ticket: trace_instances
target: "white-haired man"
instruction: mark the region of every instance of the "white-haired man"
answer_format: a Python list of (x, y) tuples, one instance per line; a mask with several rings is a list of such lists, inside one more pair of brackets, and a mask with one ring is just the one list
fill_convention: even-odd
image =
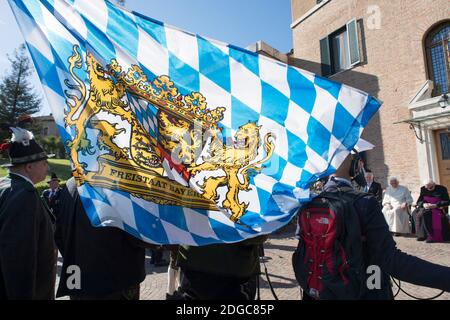
[(437, 184), (431, 179), (425, 181), (421, 189), (420, 195), (417, 201), (417, 208), (413, 213), (416, 229), (417, 240), (421, 241), (425, 240), (428, 242), (442, 242), (450, 240), (450, 235), (449, 224), (447, 215), (449, 203), (449, 195), (446, 187)]
[(383, 207), (383, 213), (392, 233), (397, 236), (401, 234), (410, 234), (409, 214), (408, 212), (410, 204), (412, 206), (413, 200), (411, 194), (408, 188), (399, 184), (399, 180), (395, 177), (390, 177), (389, 182), (390, 186), (386, 190), (382, 203)]

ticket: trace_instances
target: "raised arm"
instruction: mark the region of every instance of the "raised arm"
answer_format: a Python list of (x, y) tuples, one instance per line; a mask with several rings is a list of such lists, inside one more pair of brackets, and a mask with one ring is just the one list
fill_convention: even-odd
[(407, 254), (398, 249), (393, 239), (378, 203), (374, 198), (360, 200), (365, 202), (361, 210), (360, 215), (362, 220), (363, 232), (367, 240), (368, 251), (372, 253), (375, 262), (383, 271), (400, 280), (419, 285), (444, 290), (450, 292), (450, 267), (447, 267), (431, 263), (416, 257)]

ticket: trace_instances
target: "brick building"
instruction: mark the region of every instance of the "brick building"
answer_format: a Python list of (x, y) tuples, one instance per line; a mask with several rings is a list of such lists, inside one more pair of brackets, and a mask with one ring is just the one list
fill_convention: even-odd
[(363, 137), (377, 146), (366, 154), (368, 165), (385, 188), (389, 176), (397, 176), (401, 183), (409, 187), (416, 197), (423, 180), (430, 178), (450, 188), (450, 107), (448, 99), (450, 71), (450, 8), (448, 0), (292, 0), (293, 53), (290, 58), (290, 63), (342, 83), (364, 90), (385, 103), (364, 132)]

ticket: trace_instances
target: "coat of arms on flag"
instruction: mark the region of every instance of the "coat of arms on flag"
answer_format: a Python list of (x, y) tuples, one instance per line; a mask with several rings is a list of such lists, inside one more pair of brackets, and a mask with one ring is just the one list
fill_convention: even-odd
[[(256, 161), (261, 144), (259, 132), (260, 127), (254, 122), (248, 122), (237, 129), (234, 145), (223, 145), (218, 124), (226, 108), (220, 107), (210, 110), (204, 97), (199, 91), (185, 96), (179, 93), (173, 82), (165, 75), (149, 80), (143, 71), (135, 64), (125, 72), (114, 58), (108, 66), (102, 66), (92, 53), (88, 53), (84, 62), (78, 46), (74, 46), (73, 54), (68, 59), (68, 68), (72, 78), (65, 81), (65, 85), (71, 90), (66, 92), (68, 110), (65, 116), (66, 126), (75, 127), (75, 133), (72, 139), (67, 142), (74, 167), (74, 175), (80, 184), (86, 183), (90, 185), (125, 191), (137, 197), (162, 205), (172, 205), (203, 209), (216, 209), (216, 201), (218, 197), (218, 188), (226, 187), (227, 191), (225, 199), (219, 206), (230, 211), (230, 219), (235, 222), (243, 215), (248, 205), (239, 201), (239, 190), (249, 190), (249, 170), (262, 171), (262, 164), (270, 159), (275, 147), (270, 140), (271, 134), (267, 132), (263, 143), (266, 154), (263, 159)], [(99, 169), (92, 172), (80, 159), (79, 154), (90, 154), (95, 143), (104, 153), (97, 157)], [(199, 186), (201, 194), (189, 188), (189, 181), (201, 171), (222, 171), (225, 175), (218, 177), (207, 177)], [(144, 121), (153, 121), (153, 127), (143, 125), (136, 117), (136, 110), (141, 108), (152, 109)], [(200, 164), (196, 163), (204, 145), (204, 137), (210, 137), (210, 142)], [(98, 131), (97, 141), (93, 141), (87, 138), (85, 128)], [(127, 146), (122, 147), (114, 141), (121, 134), (126, 135), (128, 142)], [(88, 80), (87, 85), (76, 75), (75, 69), (84, 69)], [(120, 121), (113, 121), (110, 117), (119, 117)], [(238, 175), (243, 178), (242, 183)]]
[(25, 38), (72, 163), (82, 202), (91, 221), (96, 226), (116, 226), (143, 240), (151, 243), (200, 245), (235, 242), (262, 234), (270, 233), (288, 223), (296, 213), (302, 201), (308, 199), (309, 186), (318, 179), (332, 173), (355, 146), (364, 128), (380, 106), (379, 102), (365, 93), (254, 53), (177, 29), (134, 12), (130, 13), (104, 0), (9, 0)]

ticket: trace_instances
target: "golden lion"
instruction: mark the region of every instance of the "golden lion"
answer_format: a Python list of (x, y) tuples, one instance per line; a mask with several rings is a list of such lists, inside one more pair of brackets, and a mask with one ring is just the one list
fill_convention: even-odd
[[(109, 150), (111, 156), (118, 160), (133, 162), (142, 167), (162, 172), (159, 155), (159, 151), (156, 147), (156, 142), (145, 130), (133, 114), (128, 103), (122, 100), (125, 94), (123, 86), (119, 83), (114, 83), (108, 76), (102, 66), (91, 53), (87, 53), (86, 60), (88, 80), (90, 84), (89, 92), (87, 92), (85, 83), (75, 74), (74, 69), (82, 69), (83, 65), (82, 57), (78, 51), (78, 46), (74, 45), (73, 54), (69, 58), (69, 71), (75, 84), (65, 81), (66, 86), (73, 92), (66, 91), (67, 103), (70, 109), (66, 114), (65, 121), (67, 126), (74, 126), (76, 131), (75, 137), (68, 144), (71, 158), (75, 166), (75, 172), (82, 175), (83, 168), (79, 161), (79, 152), (90, 152), (91, 147), (90, 142), (87, 138), (85, 130), (87, 126), (100, 131), (98, 138), (99, 146), (103, 149)], [(92, 117), (103, 111), (117, 116), (131, 124), (131, 139), (130, 148), (120, 148), (112, 141), (116, 136), (124, 131), (124, 129), (117, 129), (115, 124), (112, 124), (105, 120), (97, 120)]]
[(159, 111), (158, 116), (160, 142), (164, 149), (170, 152), (174, 160), (178, 161), (179, 163), (190, 164), (195, 162), (201, 151), (202, 145), (202, 139), (203, 133), (201, 127), (196, 128), (192, 128), (192, 125), (188, 122), (180, 118), (170, 117), (167, 113)]
[[(249, 170), (253, 170), (259, 173), (263, 168), (261, 165), (270, 159), (274, 150), (274, 146), (271, 140), (272, 135), (269, 132), (264, 139), (264, 148), (266, 155), (263, 159), (252, 164), (250, 163), (257, 157), (260, 144), (260, 137), (259, 132), (261, 127), (252, 122), (250, 122), (238, 128), (234, 138), (234, 146), (224, 145), (220, 138), (220, 129), (211, 129), (210, 132), (212, 137), (209, 149), (209, 156), (203, 158), (203, 163), (199, 165), (193, 164), (187, 171), (193, 176), (202, 171), (213, 171), (220, 170), (224, 172), (225, 176), (206, 178), (203, 183), (199, 185), (205, 198), (212, 200), (216, 202), (220, 199), (216, 189), (224, 186), (228, 187), (226, 198), (220, 206), (231, 211), (231, 215), (230, 219), (235, 222), (244, 214), (249, 204), (239, 201), (239, 191), (248, 191), (252, 189), (249, 186)], [(243, 181), (242, 183), (238, 175), (242, 176)]]

